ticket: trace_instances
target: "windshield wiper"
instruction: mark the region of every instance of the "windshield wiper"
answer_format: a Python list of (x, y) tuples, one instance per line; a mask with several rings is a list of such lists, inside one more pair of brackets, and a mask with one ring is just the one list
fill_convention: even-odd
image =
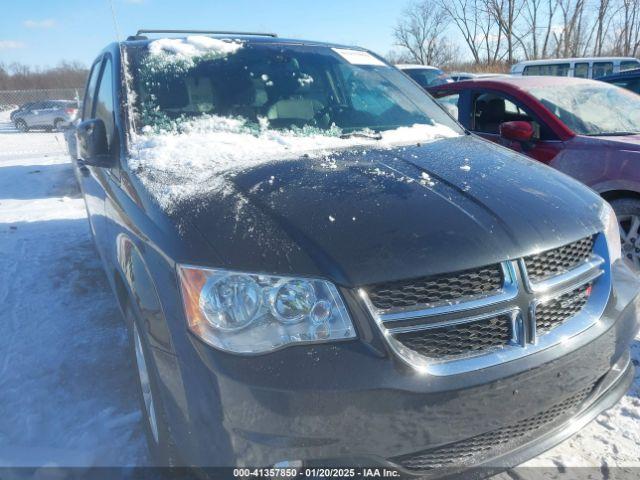
[(365, 132), (352, 132), (350, 133), (341, 134), (339, 138), (345, 139), (357, 137), (358, 138), (364, 138), (376, 140), (380, 140), (382, 139), (382, 135), (378, 132), (367, 133)]

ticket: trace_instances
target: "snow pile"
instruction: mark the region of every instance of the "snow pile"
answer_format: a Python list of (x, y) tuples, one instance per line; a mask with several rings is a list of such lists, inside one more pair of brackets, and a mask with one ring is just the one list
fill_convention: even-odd
[(223, 40), (204, 36), (195, 35), (184, 38), (165, 38), (152, 41), (149, 45), (149, 60), (155, 60), (157, 59), (163, 62), (178, 63), (187, 68), (195, 66), (195, 64), (203, 59), (211, 59), (222, 58), (234, 53), (242, 47), (242, 43), (238, 41)]
[[(92, 242), (83, 200), (80, 196), (61, 134), (4, 132), (0, 123), (0, 303), (2, 307), (0, 320), (0, 467), (39, 466), (108, 466), (145, 465), (147, 455), (136, 389), (136, 375), (129, 351), (127, 331)], [(50, 470), (35, 476), (39, 478), (64, 478), (74, 475)], [(26, 471), (22, 477), (31, 477)]]
[(0, 124), (11, 124), (10, 115), (10, 114), (13, 109), (12, 107), (4, 110), (0, 111)]
[(266, 163), (295, 158), (305, 155), (325, 161), (328, 154), (340, 149), (357, 147), (380, 148), (391, 148), (399, 145), (431, 141), (460, 135), (447, 126), (420, 124), (381, 132), (377, 139), (372, 132), (362, 131), (360, 135), (343, 138), (340, 129), (334, 127), (326, 131), (311, 127), (288, 130), (269, 130), (266, 120), (257, 125), (247, 123), (244, 119), (213, 116), (204, 116), (197, 119), (176, 123), (171, 131), (153, 129), (147, 126), (141, 135), (136, 136), (132, 144), (129, 164), (149, 191), (163, 208), (170, 210), (175, 203), (202, 194), (215, 192), (224, 193), (230, 191), (228, 181), (234, 175), (242, 171)]

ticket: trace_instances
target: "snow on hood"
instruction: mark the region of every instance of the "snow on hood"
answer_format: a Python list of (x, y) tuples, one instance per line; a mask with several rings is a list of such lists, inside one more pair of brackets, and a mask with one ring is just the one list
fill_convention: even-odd
[(222, 58), (234, 53), (242, 47), (242, 43), (238, 41), (223, 40), (204, 36), (195, 35), (184, 38), (164, 38), (153, 41), (148, 45), (150, 59), (159, 59), (164, 61), (185, 63), (188, 64), (195, 64), (196, 59), (208, 58), (209, 59)]
[(259, 126), (250, 124), (244, 119), (213, 116), (204, 116), (197, 119), (174, 123), (173, 130), (158, 130), (147, 127), (132, 139), (129, 165), (161, 207), (170, 212), (179, 201), (206, 194), (213, 193), (227, 194), (232, 192), (230, 179), (238, 173), (265, 163), (295, 158), (305, 155), (322, 160), (331, 152), (340, 149), (357, 147), (380, 148), (392, 148), (398, 145), (430, 141), (459, 136), (457, 132), (444, 125), (417, 124), (381, 132), (379, 139), (358, 137), (341, 138), (341, 130), (335, 127), (325, 131), (313, 127), (291, 130), (270, 130), (265, 120)]

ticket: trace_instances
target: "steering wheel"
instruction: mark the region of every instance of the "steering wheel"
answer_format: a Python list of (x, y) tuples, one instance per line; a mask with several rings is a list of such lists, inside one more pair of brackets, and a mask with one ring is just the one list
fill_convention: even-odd
[(319, 111), (314, 115), (313, 120), (314, 124), (323, 128), (327, 128), (330, 126), (332, 119), (336, 113), (341, 113), (344, 109), (344, 107), (337, 105), (328, 104)]

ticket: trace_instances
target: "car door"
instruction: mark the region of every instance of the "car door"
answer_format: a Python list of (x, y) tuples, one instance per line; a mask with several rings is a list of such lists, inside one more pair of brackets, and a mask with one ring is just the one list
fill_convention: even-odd
[(52, 126), (51, 114), (55, 107), (53, 102), (49, 101), (45, 101), (38, 105), (38, 108), (32, 111), (33, 117), (31, 124), (34, 126), (44, 127), (45, 126)]
[[(470, 121), (469, 130), (486, 139), (500, 144), (545, 163), (550, 163), (563, 148), (564, 144), (549, 127), (536, 116), (532, 114), (524, 103), (503, 92), (495, 90), (476, 90), (471, 92), (470, 99)], [(500, 124), (513, 121), (522, 121), (529, 122), (533, 127), (535, 133), (534, 138), (531, 142), (522, 142), (505, 139), (500, 134)]]
[(37, 126), (41, 124), (39, 124), (39, 115), (40, 111), (44, 109), (44, 102), (36, 102), (31, 105), (22, 112), (18, 117), (23, 119), (29, 127)]
[[(113, 62), (110, 55), (105, 55), (102, 60), (94, 64), (88, 84), (83, 107), (83, 120), (100, 119), (104, 121), (109, 149), (115, 149), (114, 142), (114, 125)], [(89, 218), (90, 226), (98, 249), (103, 259), (108, 241), (107, 224), (105, 214), (105, 201), (106, 191), (109, 187), (109, 179), (111, 172), (106, 168), (85, 165), (78, 163), (77, 168), (77, 177), (82, 189)]]
[(59, 103), (51, 100), (41, 112), (39, 120), (41, 125), (46, 127), (53, 126), (54, 118), (55, 120), (59, 107)]

